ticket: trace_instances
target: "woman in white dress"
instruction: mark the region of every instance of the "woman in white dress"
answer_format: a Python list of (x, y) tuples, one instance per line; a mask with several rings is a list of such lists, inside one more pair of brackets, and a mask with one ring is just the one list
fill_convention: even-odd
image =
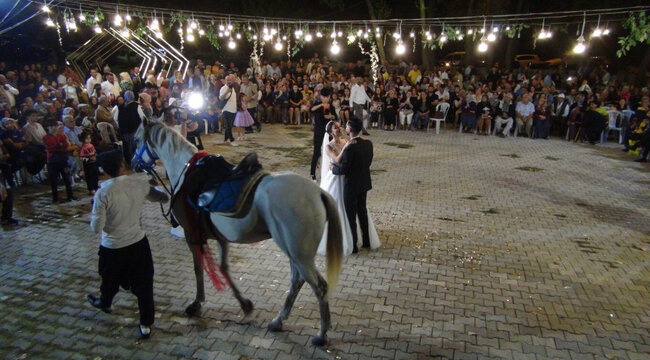
[[(320, 187), (331, 195), (337, 203), (340, 221), (342, 225), (343, 249), (344, 256), (351, 255), (353, 248), (353, 239), (344, 204), (344, 177), (339, 175), (334, 175), (331, 170), (331, 164), (339, 162), (344, 149), (349, 142), (341, 138), (343, 131), (338, 122), (334, 121), (330, 121), (326, 126), (326, 133), (323, 141), (321, 171), (321, 178)], [(370, 214), (368, 216), (368, 222), (371, 250), (382, 246)], [(327, 227), (326, 227), (318, 249), (318, 254), (322, 255), (326, 255)], [(356, 230), (359, 235), (357, 239), (362, 239), (360, 226)], [(331, 136), (332, 140), (328, 140)]]

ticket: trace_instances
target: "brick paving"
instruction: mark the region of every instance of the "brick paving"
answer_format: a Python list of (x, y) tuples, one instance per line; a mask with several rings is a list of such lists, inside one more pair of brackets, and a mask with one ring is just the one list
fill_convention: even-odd
[[(207, 300), (200, 318), (189, 319), (182, 313), (195, 294), (190, 255), (183, 240), (172, 237), (156, 205), (147, 206), (143, 221), (151, 242), (155, 267), (156, 322), (151, 340), (137, 339), (137, 304), (132, 294), (118, 293), (112, 316), (97, 311), (86, 303), (84, 294), (98, 290), (99, 278), (96, 272), (98, 237), (89, 232), (89, 197), (67, 205), (50, 205), (47, 185), (29, 185), (19, 189), (17, 212), (27, 226), (2, 228), (0, 246), (0, 357), (10, 359), (167, 359), (184, 358), (207, 359), (448, 359), (646, 359), (650, 357), (650, 190), (650, 166), (632, 162), (611, 143), (604, 146), (575, 145), (558, 140), (482, 137), (449, 131), (422, 133), (372, 131), (371, 139), (375, 145), (374, 188), (369, 194), (369, 207), (384, 245), (382, 249), (346, 258), (338, 288), (331, 302), (333, 326), (328, 347), (316, 349), (309, 344), (319, 325), (318, 307), (310, 288), (304, 287), (282, 333), (267, 333), (266, 324), (279, 312), (288, 288), (288, 262), (272, 241), (251, 245), (234, 245), (231, 249), (231, 271), (244, 294), (252, 299), (257, 310), (246, 320), (230, 292), (217, 293), (206, 283)], [(307, 177), (311, 139), (308, 127), (267, 126), (238, 149), (215, 145), (221, 137), (213, 134), (205, 140), (209, 150), (235, 160), (248, 151), (258, 151), (267, 169), (294, 171)], [(75, 190), (80, 197), (85, 190), (82, 183)]]

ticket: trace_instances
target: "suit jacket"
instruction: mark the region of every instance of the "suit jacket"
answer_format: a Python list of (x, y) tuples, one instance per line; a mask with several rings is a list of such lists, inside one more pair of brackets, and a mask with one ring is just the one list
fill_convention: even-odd
[(360, 138), (356, 138), (356, 143), (350, 145), (345, 149), (341, 159), (341, 163), (333, 167), (332, 172), (336, 175), (345, 175), (345, 186), (349, 189), (354, 189), (358, 191), (368, 191), (372, 189), (370, 171), (370, 167), (373, 157), (373, 146), (371, 141)]

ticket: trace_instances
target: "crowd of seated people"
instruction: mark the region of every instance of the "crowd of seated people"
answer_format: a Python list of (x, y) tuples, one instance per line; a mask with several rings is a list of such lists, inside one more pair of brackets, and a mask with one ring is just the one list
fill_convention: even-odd
[[(88, 192), (95, 191), (94, 177), (84, 173), (93, 169), (95, 154), (119, 146), (129, 161), (134, 151), (134, 134), (144, 116), (164, 117), (200, 148), (202, 132), (224, 132), (226, 144), (237, 145), (232, 133), (233, 126), (245, 127), (246, 133), (260, 131), (263, 123), (294, 125), (311, 123), (310, 108), (324, 87), (332, 88), (331, 104), (341, 122), (356, 116), (364, 121), (364, 129), (405, 130), (416, 131), (428, 128), (431, 117), (442, 117), (462, 132), (505, 137), (514, 135), (545, 139), (555, 136), (574, 141), (600, 142), (611, 125), (620, 129), (625, 151), (638, 155), (637, 161), (647, 161), (650, 144), (648, 123), (650, 115), (648, 84), (641, 86), (627, 75), (609, 73), (605, 67), (584, 66), (569, 74), (566, 70), (532, 71), (526, 69), (506, 70), (496, 65), (486, 71), (472, 66), (457, 68), (438, 67), (424, 68), (412, 63), (380, 66), (377, 82), (373, 81), (369, 67), (359, 62), (342, 65), (314, 52), (313, 57), (287, 61), (264, 61), (256, 67), (249, 63), (240, 69), (235, 62), (206, 64), (200, 59), (193, 60), (187, 73), (150, 70), (144, 75), (137, 66), (115, 74), (110, 67), (93, 68), (82, 77), (67, 66), (60, 67), (55, 64), (10, 65), (0, 61), (0, 165), (3, 189), (12, 189), (17, 178), (23, 181), (50, 181), (53, 201), (58, 201), (57, 184), (61, 181), (67, 186), (83, 178), (92, 180)], [(206, 105), (193, 111), (182, 111), (191, 93), (201, 93)], [(240, 125), (242, 112), (250, 114), (254, 124)], [(610, 125), (609, 116), (613, 110), (621, 113)], [(83, 145), (93, 146), (93, 151), (82, 151)], [(68, 199), (74, 200), (73, 194), (68, 191)]]

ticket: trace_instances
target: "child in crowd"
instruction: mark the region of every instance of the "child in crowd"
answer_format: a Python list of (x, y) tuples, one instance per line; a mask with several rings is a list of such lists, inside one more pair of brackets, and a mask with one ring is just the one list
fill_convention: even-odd
[(79, 139), (82, 143), (82, 145), (79, 154), (83, 164), (83, 169), (88, 190), (91, 195), (94, 195), (99, 187), (98, 184), (99, 171), (96, 156), (96, 152), (95, 148), (91, 142), (92, 141), (92, 137), (90, 133), (85, 131), (80, 134)]
[(239, 104), (237, 113), (234, 121), (234, 125), (237, 129), (238, 138), (236, 139), (239, 141), (245, 140), (244, 131), (245, 128), (253, 125), (254, 121), (247, 109), (247, 105), (248, 97), (244, 93), (240, 93), (239, 100), (240, 104)]

